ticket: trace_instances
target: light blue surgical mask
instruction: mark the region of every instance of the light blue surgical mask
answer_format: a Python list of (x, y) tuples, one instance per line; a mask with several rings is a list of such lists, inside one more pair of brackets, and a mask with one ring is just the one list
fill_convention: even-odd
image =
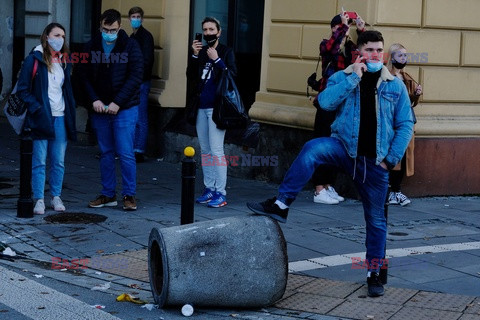
[(382, 69), (383, 63), (380, 61), (376, 62), (366, 62), (367, 70), (369, 72), (374, 73)]
[(136, 19), (131, 19), (130, 24), (131, 22), (131, 27), (135, 29), (139, 28), (140, 27), (142, 23), (141, 19), (134, 18)]
[(113, 34), (111, 33), (107, 33), (102, 31), (102, 38), (107, 42), (114, 42), (117, 38), (118, 34), (117, 33)]
[(60, 51), (62, 48), (64, 43), (64, 39), (62, 38), (47, 38), (47, 41), (48, 43), (54, 51)]

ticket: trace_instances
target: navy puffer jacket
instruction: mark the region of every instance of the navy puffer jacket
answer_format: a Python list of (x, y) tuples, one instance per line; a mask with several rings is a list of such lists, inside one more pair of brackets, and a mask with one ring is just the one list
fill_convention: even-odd
[(130, 39), (124, 30), (120, 30), (114, 48), (108, 57), (105, 56), (102, 41), (102, 37), (99, 32), (91, 41), (87, 43), (84, 50), (88, 55), (88, 63), (79, 63), (79, 72), (82, 79), (87, 96), (87, 107), (93, 109), (93, 101), (100, 100), (106, 105), (114, 102), (120, 107), (120, 111), (138, 105), (140, 101), (139, 96), (140, 87), (143, 77), (143, 56), (137, 41)]
[[(53, 121), (48, 93), (48, 68), (43, 59), (43, 54), (40, 46), (37, 46), (24, 60), (17, 83), (17, 95), (27, 104), (27, 115), (25, 123), (25, 129), (30, 128), (32, 140), (53, 140), (55, 136)], [(75, 110), (76, 104), (74, 98), (70, 79), (71, 67), (70, 62), (63, 65), (65, 78), (62, 89), (65, 105), (64, 115), (67, 137), (69, 140), (76, 141)], [(35, 60), (38, 60), (38, 64), (37, 71), (32, 82), (31, 79)]]

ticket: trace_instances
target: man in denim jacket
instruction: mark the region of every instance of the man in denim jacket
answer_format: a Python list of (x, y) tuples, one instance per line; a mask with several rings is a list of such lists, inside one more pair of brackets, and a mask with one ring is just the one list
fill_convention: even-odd
[(319, 105), (326, 110), (336, 110), (336, 119), (332, 125), (332, 133), (331, 137), (313, 139), (306, 143), (298, 156), (289, 169), (279, 189), (279, 196), (260, 203), (247, 203), (248, 207), (255, 213), (269, 216), (281, 222), (286, 222), (289, 206), (308, 181), (317, 167), (322, 164), (336, 165), (352, 176), (362, 200), (366, 225), (366, 260), (368, 264), (367, 284), (369, 296), (376, 297), (384, 294), (383, 285), (378, 276), (385, 250), (387, 226), (384, 211), (384, 205), (388, 188), (388, 169), (392, 168), (401, 160), (413, 133), (413, 121), (408, 93), (403, 83), (398, 79), (392, 76), (382, 62), (383, 48), (383, 38), (380, 32), (371, 30), (359, 35), (357, 43), (360, 53), (355, 62), (346, 69), (336, 73), (329, 78), (326, 89), (319, 95)]

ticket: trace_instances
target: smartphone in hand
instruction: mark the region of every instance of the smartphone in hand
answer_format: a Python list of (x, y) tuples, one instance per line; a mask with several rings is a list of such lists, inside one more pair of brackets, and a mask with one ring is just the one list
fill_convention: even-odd
[(196, 33), (195, 36), (195, 40), (201, 42), (202, 40), (202, 33)]
[(356, 12), (346, 12), (346, 13), (349, 17), (349, 19), (355, 20), (358, 16)]

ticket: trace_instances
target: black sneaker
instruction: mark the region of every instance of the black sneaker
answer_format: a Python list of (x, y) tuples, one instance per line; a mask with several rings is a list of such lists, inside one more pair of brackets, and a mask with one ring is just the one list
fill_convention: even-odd
[(255, 213), (261, 215), (268, 216), (280, 222), (285, 223), (287, 219), (288, 213), (288, 208), (284, 209), (280, 209), (280, 207), (275, 203), (276, 197), (259, 203), (247, 203), (247, 207)]
[(382, 283), (378, 274), (374, 272), (372, 272), (369, 277), (367, 277), (368, 292), (368, 296), (372, 297), (376, 297), (383, 296), (384, 294), (384, 288)]

